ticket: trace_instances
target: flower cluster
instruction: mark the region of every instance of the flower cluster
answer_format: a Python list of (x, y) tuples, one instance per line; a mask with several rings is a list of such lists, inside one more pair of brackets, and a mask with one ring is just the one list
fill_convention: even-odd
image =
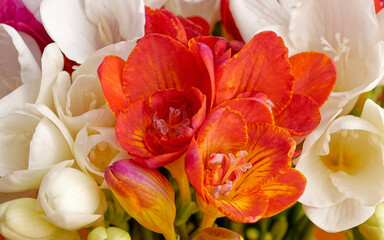
[[(296, 224), (309, 219), (320, 228), (330, 232), (344, 231), (358, 226), (363, 235), (379, 239), (380, 228), (372, 218), (380, 215), (380, 203), (384, 201), (384, 110), (377, 104), (383, 97), (380, 91), (384, 75), (384, 21), (380, 1), (358, 0), (348, 3), (344, 0), (203, 0), (199, 1), (181, 0), (100, 0), (96, 1), (80, 0), (0, 0), (0, 210), (0, 235), (7, 239), (153, 239), (180, 240), (195, 239), (252, 239), (304, 239), (305, 232), (287, 230), (288, 226), (306, 229), (307, 223)], [(261, 221), (260, 231), (253, 226)], [(243, 228), (235, 228), (233, 224), (242, 224)], [(274, 224), (265, 223), (271, 218)]]

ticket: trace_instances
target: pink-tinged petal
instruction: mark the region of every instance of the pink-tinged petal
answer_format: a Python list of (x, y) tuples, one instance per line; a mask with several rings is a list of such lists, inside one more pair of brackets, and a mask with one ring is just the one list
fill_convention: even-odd
[(293, 154), (295, 147), (295, 143), (288, 132), (283, 129), (271, 124), (263, 123), (248, 124), (249, 142), (245, 149), (249, 153), (246, 157), (247, 161), (252, 164), (252, 168), (245, 173), (242, 179), (242, 182), (239, 181), (238, 188), (242, 188), (247, 186), (251, 187), (259, 184), (269, 178), (273, 177), (283, 170), (291, 166), (291, 157)]
[(288, 168), (286, 171), (282, 172), (277, 176), (272, 179), (268, 180), (261, 188), (264, 194), (268, 196), (269, 200), (268, 208), (263, 217), (270, 217), (275, 215), (281, 212), (297, 202), (298, 198), (303, 194), (306, 184), (306, 180), (304, 176), (298, 171), (292, 168)]
[(310, 98), (306, 96), (297, 94), (293, 94), (292, 100), (288, 106), (278, 115), (275, 115), (275, 123), (279, 126), (285, 128), (291, 134), (295, 136), (302, 136), (307, 135), (313, 131), (318, 125), (320, 123), (321, 117), (319, 110), (319, 105), (315, 101)]
[(116, 162), (106, 169), (105, 174), (105, 180), (127, 213), (142, 225), (150, 230), (164, 234), (167, 239), (176, 239), (173, 225), (176, 212), (174, 201), (174, 191), (171, 184), (160, 172), (155, 169), (150, 169), (132, 160), (122, 160)]
[(243, 240), (243, 238), (237, 233), (232, 231), (225, 228), (217, 227), (210, 227), (212, 228), (207, 228), (198, 233), (192, 240)]
[(124, 60), (116, 56), (111, 55), (106, 57), (101, 64), (98, 69), (98, 75), (100, 80), (104, 95), (111, 109), (115, 116), (119, 115), (119, 112), (129, 106), (124, 94), (122, 84), (122, 75), (125, 63)]
[(247, 128), (246, 123), (244, 119), (240, 113), (233, 111), (228, 108), (220, 108), (210, 113), (201, 127), (197, 140), (197, 143), (199, 146), (200, 155), (202, 159), (209, 159), (211, 153), (234, 154), (241, 150), (243, 150), (248, 140)]
[(210, 25), (204, 18), (197, 16), (193, 16), (195, 17), (187, 17), (188, 20), (199, 26), (200, 26), (201, 30), (200, 35), (203, 36), (208, 36), (210, 33), (211, 26)]
[(257, 189), (244, 189), (244, 191), (236, 192), (236, 194), (230, 201), (222, 200), (217, 201), (213, 201), (213, 203), (219, 210), (221, 212), (230, 219), (236, 222), (253, 223), (257, 221), (262, 218), (268, 207), (268, 198), (264, 195), (260, 193)]
[(245, 98), (240, 98), (228, 101), (227, 101), (219, 105), (218, 108), (227, 106), (229, 107), (233, 110), (239, 111), (247, 123), (248, 124), (255, 122), (274, 123), (274, 118), (272, 113), (268, 106), (262, 101), (257, 99)]
[(295, 55), (289, 58), (289, 60), (292, 66), (292, 72), (295, 77), (295, 81), (293, 87), (293, 93), (304, 95), (310, 97), (314, 100), (321, 106), (325, 102), (332, 91), (336, 81), (336, 67), (333, 61), (326, 55), (321, 53), (313, 52), (304, 52)]
[(199, 148), (197, 144), (195, 139), (192, 139), (192, 140), (186, 153), (185, 160), (185, 170), (190, 183), (194, 188), (198, 194), (203, 195), (203, 190), (204, 168), (204, 164), (203, 160), (200, 156)]
[(193, 54), (181, 43), (165, 35), (152, 34), (145, 37), (139, 41), (136, 47), (132, 52), (127, 61), (123, 73), (123, 90), (131, 103), (140, 99), (148, 99), (153, 92), (157, 90), (175, 88), (181, 90), (187, 90), (193, 86), (201, 90), (203, 94), (210, 93), (211, 89), (210, 85), (204, 77), (199, 67)]
[(0, 2), (0, 22), (11, 26), (20, 32), (24, 32), (30, 36), (35, 40), (39, 47), (42, 53), (46, 45), (52, 42), (52, 40), (47, 33), (43, 26), (27, 8), (21, 0), (4, 0)]
[(145, 35), (152, 33), (157, 33), (167, 35), (184, 44), (187, 44), (187, 36), (182, 23), (177, 16), (174, 15), (171, 11), (163, 9), (159, 10), (153, 10), (147, 7), (146, 8), (146, 18), (145, 31)]
[(148, 149), (145, 139), (146, 133), (146, 129), (152, 125), (151, 111), (150, 107), (148, 103), (144, 101), (140, 101), (132, 104), (127, 108), (120, 112), (116, 120), (115, 130), (117, 139), (121, 145), (128, 153), (141, 158), (148, 158), (153, 157), (155, 153)]
[(260, 92), (266, 94), (274, 106), (272, 109), (275, 114), (280, 113), (289, 103), (292, 96), (292, 90), (294, 78), (291, 72), (291, 66), (288, 59), (288, 51), (284, 44), (283, 40), (273, 32), (263, 32), (254, 36), (242, 49), (238, 54), (231, 58), (224, 70), (219, 91), (219, 96), (225, 99), (229, 100), (244, 92)]

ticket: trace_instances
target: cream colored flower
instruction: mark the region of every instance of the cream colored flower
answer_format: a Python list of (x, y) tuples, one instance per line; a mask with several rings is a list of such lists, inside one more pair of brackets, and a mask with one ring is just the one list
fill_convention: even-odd
[(51, 167), (65, 160), (73, 159), (73, 145), (74, 141), (66, 127), (48, 107), (44, 105), (35, 104), (33, 105), (27, 105), (26, 111), (15, 111), (0, 119), (0, 183), (0, 192), (18, 192), (38, 188), (42, 179)]
[(40, 187), (37, 199), (38, 201), (37, 209), (44, 211), (46, 215), (42, 217), (55, 225), (70, 231), (89, 226), (96, 221), (103, 217), (103, 215), (106, 209), (106, 202), (105, 197), (96, 182), (89, 176), (81, 171), (67, 166), (66, 162), (62, 162), (54, 167), (45, 175)]
[(308, 149), (301, 156), (296, 168), (304, 174), (307, 179), (307, 186), (305, 192), (299, 200), (302, 204), (307, 215), (315, 224), (326, 231), (337, 232), (352, 228), (366, 221), (373, 213), (376, 206), (384, 200), (384, 166), (383, 161), (384, 147), (383, 143), (384, 129), (384, 110), (370, 100), (367, 100), (360, 118), (352, 116), (344, 116), (332, 121), (317, 141)]
[(18, 240), (53, 240), (51, 239), (60, 240), (76, 240), (80, 239), (78, 233), (73, 231), (67, 231), (59, 228), (41, 217), (44, 213), (35, 209), (36, 199), (30, 198), (20, 198), (0, 204), (0, 234), (7, 239)]
[(81, 170), (88, 173), (101, 185), (104, 181), (104, 172), (106, 168), (113, 163), (122, 159), (130, 159), (130, 157), (126, 151), (122, 148), (116, 138), (114, 128), (96, 127), (91, 127), (87, 128), (86, 126), (80, 130), (75, 139), (74, 150), (75, 159)]

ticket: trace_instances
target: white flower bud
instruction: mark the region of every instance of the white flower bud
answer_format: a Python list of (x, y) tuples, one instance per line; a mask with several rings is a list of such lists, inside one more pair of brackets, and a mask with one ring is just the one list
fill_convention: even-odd
[(67, 168), (65, 162), (64, 162), (54, 167), (47, 173), (42, 182), (39, 191), (38, 198), (38, 207), (44, 210), (46, 214), (45, 219), (62, 228), (68, 230), (77, 230), (90, 225), (102, 217), (106, 209), (106, 201), (104, 196), (98, 185), (91, 177), (77, 169), (71, 168)]
[(46, 240), (50, 239), (61, 240), (76, 240), (80, 238), (77, 232), (63, 230), (41, 217), (44, 213), (35, 209), (36, 199), (30, 198), (21, 198), (6, 202), (0, 205), (0, 234), (8, 239), (17, 240)]

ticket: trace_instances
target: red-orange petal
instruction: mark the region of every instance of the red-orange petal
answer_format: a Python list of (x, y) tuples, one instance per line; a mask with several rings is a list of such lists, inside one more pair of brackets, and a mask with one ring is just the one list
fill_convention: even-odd
[(238, 40), (243, 41), (242, 37), (236, 25), (230, 10), (229, 5), (229, 1), (231, 0), (221, 0), (221, 7), (220, 11), (221, 13), (222, 23), (226, 31), (226, 32), (229, 36), (231, 38)]
[(274, 105), (272, 111), (277, 114), (289, 104), (292, 94), (292, 90), (294, 78), (291, 72), (291, 66), (288, 59), (288, 51), (284, 44), (283, 40), (273, 32), (263, 32), (256, 35), (244, 46), (240, 52), (231, 58), (224, 70), (218, 95), (223, 98), (229, 100), (244, 92), (260, 92), (266, 94)]
[(190, 183), (198, 194), (203, 195), (203, 190), (202, 192), (203, 187), (204, 171), (204, 162), (202, 158), (200, 156), (199, 148), (197, 144), (195, 139), (192, 139), (192, 140), (186, 153), (185, 160), (185, 171)]
[(122, 82), (122, 75), (125, 62), (124, 60), (116, 56), (111, 55), (106, 57), (98, 68), (98, 74), (101, 84), (102, 89), (107, 102), (109, 106), (113, 113), (117, 116), (122, 109), (128, 107), (128, 103), (126, 99), (123, 91)]
[(227, 101), (219, 105), (218, 108), (227, 106), (231, 108), (233, 110), (235, 110), (241, 113), (248, 125), (249, 124), (255, 122), (274, 123), (274, 118), (272, 113), (268, 106), (260, 100), (248, 98), (237, 98), (239, 99), (235, 99)]
[(252, 189), (250, 190), (245, 190), (241, 192), (236, 192), (235, 197), (228, 201), (224, 200), (217, 200), (212, 202), (219, 210), (221, 212), (230, 219), (236, 222), (253, 223), (257, 221), (262, 218), (266, 211), (268, 207), (268, 198), (264, 195), (257, 189)]
[(194, 56), (184, 45), (168, 36), (155, 34), (151, 34), (141, 39), (130, 55), (126, 63), (123, 73), (123, 89), (128, 99), (132, 102), (142, 99), (148, 99), (153, 92), (157, 90), (164, 89), (175, 88), (179, 90), (187, 90), (193, 86), (201, 90), (203, 94), (210, 93), (211, 89), (209, 82), (203, 75)]
[(294, 94), (290, 103), (279, 115), (275, 116), (275, 123), (279, 126), (285, 128), (291, 135), (296, 136), (303, 136), (307, 135), (313, 131), (319, 124), (321, 119), (321, 115), (319, 111), (319, 105), (315, 101), (308, 97), (303, 95)]
[(205, 160), (209, 158), (212, 153), (234, 154), (241, 150), (243, 150), (248, 140), (247, 128), (246, 123), (244, 119), (240, 113), (231, 110), (227, 107), (217, 109), (209, 114), (206, 119), (201, 128), (198, 135), (197, 142), (201, 156), (201, 158)]
[(279, 213), (296, 203), (299, 198), (303, 194), (306, 184), (306, 180), (304, 176), (297, 170), (292, 168), (288, 168), (288, 169), (280, 174), (276, 177), (266, 182), (261, 188), (261, 189), (266, 196), (268, 196), (269, 200), (268, 208), (263, 217), (270, 217)]
[(116, 135), (118, 140), (121, 145), (128, 153), (140, 158), (149, 158), (155, 156), (156, 153), (152, 152), (147, 146), (145, 139), (146, 133), (146, 129), (152, 125), (151, 110), (148, 103), (145, 101), (140, 101), (132, 104), (127, 108), (120, 112), (117, 118), (115, 127)]
[(293, 87), (293, 93), (304, 95), (310, 97), (314, 100), (321, 106), (326, 101), (332, 90), (335, 84), (336, 80), (336, 67), (334, 63), (331, 58), (326, 55), (322, 53), (314, 52), (304, 52), (295, 55), (289, 58), (289, 60), (292, 66), (292, 72), (295, 77), (295, 81)]
[(171, 11), (164, 9), (157, 9), (153, 10), (146, 6), (146, 15), (145, 34), (147, 35), (153, 33), (157, 33), (167, 35), (184, 44), (187, 44), (187, 36), (182, 23), (177, 16), (174, 15)]

